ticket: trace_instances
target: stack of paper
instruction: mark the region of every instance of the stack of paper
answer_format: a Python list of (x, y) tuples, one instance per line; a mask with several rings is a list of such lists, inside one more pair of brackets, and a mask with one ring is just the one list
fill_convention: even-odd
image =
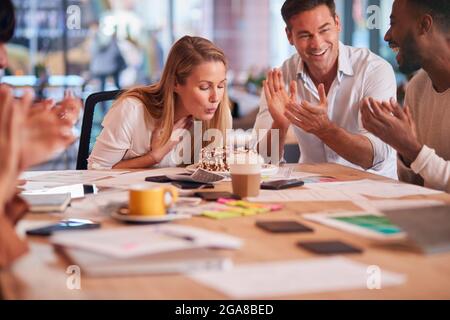
[(241, 245), (241, 240), (227, 235), (190, 227), (175, 225), (153, 226), (120, 228), (111, 230), (81, 231), (66, 233), (57, 233), (51, 238), (51, 242), (55, 245), (63, 248), (65, 252), (73, 262), (81, 267), (82, 271), (89, 275), (129, 275), (135, 273), (165, 273), (194, 271), (200, 268), (223, 268), (229, 266), (231, 262), (223, 257), (205, 250), (217, 248), (226, 249), (238, 249)]
[(60, 194), (38, 195), (22, 195), (22, 198), (28, 203), (30, 212), (63, 212), (67, 207), (70, 203), (71, 199), (71, 195), (69, 192), (64, 194)]
[(111, 276), (126, 276), (142, 274), (181, 273), (189, 273), (207, 269), (210, 270), (225, 270), (231, 268), (232, 264), (231, 260), (219, 254), (212, 250), (206, 249), (183, 250), (179, 251), (161, 253), (129, 259), (118, 259), (105, 255), (101, 255), (90, 252), (76, 249), (67, 248), (62, 252), (68, 259), (80, 267), (83, 272), (90, 276), (98, 277)]

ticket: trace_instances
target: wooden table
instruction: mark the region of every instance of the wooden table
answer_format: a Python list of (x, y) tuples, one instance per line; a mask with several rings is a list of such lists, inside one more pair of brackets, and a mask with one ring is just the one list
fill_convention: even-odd
[[(403, 285), (377, 290), (367, 289), (303, 295), (292, 295), (273, 298), (292, 299), (450, 299), (450, 254), (442, 254), (431, 256), (425, 256), (410, 249), (377, 244), (363, 238), (303, 220), (299, 213), (318, 211), (330, 208), (358, 210), (353, 204), (347, 202), (299, 203), (287, 203), (284, 211), (251, 217), (244, 217), (218, 221), (200, 217), (184, 220), (177, 223), (199, 227), (236, 236), (244, 240), (244, 245), (240, 250), (227, 252), (236, 264), (273, 261), (304, 259), (317, 257), (299, 248), (295, 244), (301, 240), (340, 240), (362, 247), (364, 254), (349, 256), (350, 259), (370, 265), (377, 265), (381, 268), (406, 275), (408, 280)], [(108, 278), (94, 278), (82, 277), (80, 290), (68, 290), (66, 284), (69, 275), (65, 273), (67, 265), (64, 259), (54, 252), (53, 248), (44, 240), (29, 240), (30, 252), (16, 263), (11, 270), (0, 273), (0, 281), (4, 298), (9, 299), (225, 299), (229, 298), (214, 290), (199, 284), (182, 275), (170, 275)], [(275, 235), (266, 233), (254, 226), (256, 219), (275, 219), (294, 219), (316, 229), (313, 234)], [(298, 170), (335, 176), (340, 179), (351, 180), (366, 178), (381, 180), (385, 178), (333, 164), (321, 165), (295, 165)], [(450, 195), (445, 194), (409, 197), (413, 199), (438, 199), (450, 203)], [(118, 222), (108, 220), (103, 223), (108, 227), (120, 226)], [(28, 215), (25, 222), (43, 218), (42, 216)], [(230, 183), (224, 183), (217, 188), (223, 190), (230, 190)]]

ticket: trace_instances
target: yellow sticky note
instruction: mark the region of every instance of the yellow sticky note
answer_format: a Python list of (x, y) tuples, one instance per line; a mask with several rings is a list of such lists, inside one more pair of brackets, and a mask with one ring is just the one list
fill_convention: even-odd
[(213, 219), (224, 219), (238, 217), (242, 216), (242, 214), (238, 212), (226, 211), (205, 211), (202, 215)]

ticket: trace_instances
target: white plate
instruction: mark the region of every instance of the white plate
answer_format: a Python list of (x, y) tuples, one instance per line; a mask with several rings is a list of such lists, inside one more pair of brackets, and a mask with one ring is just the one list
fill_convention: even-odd
[(124, 222), (135, 223), (158, 223), (169, 222), (175, 220), (191, 218), (191, 215), (183, 214), (167, 214), (163, 216), (143, 216), (131, 215), (127, 214), (128, 212), (128, 208), (121, 208), (112, 212), (111, 216), (116, 219)]
[[(279, 167), (275, 165), (269, 164), (264, 164), (262, 169), (261, 172), (262, 176), (271, 176), (277, 174), (278, 172)], [(197, 169), (198, 165), (199, 164), (191, 164), (185, 168), (189, 173), (193, 173)], [(230, 173), (226, 171), (222, 172), (220, 172), (212, 171), (212, 172), (228, 177), (230, 176)]]

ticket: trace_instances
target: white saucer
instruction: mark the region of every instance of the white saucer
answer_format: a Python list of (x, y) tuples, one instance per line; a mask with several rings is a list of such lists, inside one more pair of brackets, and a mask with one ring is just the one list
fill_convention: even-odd
[(111, 214), (112, 217), (123, 222), (134, 223), (149, 223), (147, 224), (155, 223), (161, 223), (168, 222), (176, 220), (191, 218), (191, 215), (183, 214), (168, 214), (161, 216), (146, 216), (128, 215), (128, 208), (121, 208)]
[[(271, 176), (277, 174), (278, 172), (279, 167), (275, 165), (271, 164), (264, 164), (261, 170), (261, 175), (264, 176)], [(198, 168), (198, 164), (191, 164), (185, 168), (189, 173), (193, 173)], [(230, 173), (227, 171), (218, 172), (214, 171), (210, 171), (221, 175), (222, 175), (226, 177), (230, 177)]]

